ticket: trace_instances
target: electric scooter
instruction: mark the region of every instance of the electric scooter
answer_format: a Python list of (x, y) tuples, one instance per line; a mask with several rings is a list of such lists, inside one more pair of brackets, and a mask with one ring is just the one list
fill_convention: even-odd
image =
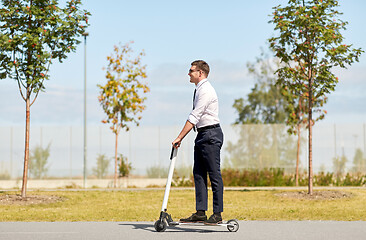
[(225, 223), (221, 223), (213, 225), (207, 225), (203, 223), (199, 222), (196, 223), (174, 222), (170, 214), (167, 213), (167, 206), (169, 195), (172, 179), (178, 150), (174, 147), (172, 147), (172, 149), (170, 159), (171, 160), (169, 170), (165, 191), (164, 197), (161, 210), (159, 219), (155, 222), (154, 227), (157, 232), (163, 232), (168, 228), (166, 227), (170, 226), (174, 227), (179, 225), (208, 226), (222, 226), (227, 227), (227, 228), (230, 232), (234, 232), (238, 231), (239, 227), (239, 223), (236, 219), (232, 219), (228, 221)]

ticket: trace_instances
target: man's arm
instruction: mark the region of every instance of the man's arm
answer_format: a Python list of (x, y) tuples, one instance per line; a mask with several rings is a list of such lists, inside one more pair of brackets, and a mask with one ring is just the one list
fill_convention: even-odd
[(185, 136), (189, 133), (194, 126), (194, 124), (193, 124), (187, 120), (184, 127), (183, 128), (179, 135), (172, 143), (173, 146), (177, 148), (180, 147), (181, 143), (181, 142)]

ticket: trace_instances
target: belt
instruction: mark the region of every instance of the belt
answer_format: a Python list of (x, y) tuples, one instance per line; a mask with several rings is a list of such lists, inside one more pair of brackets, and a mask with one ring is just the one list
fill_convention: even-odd
[(206, 127), (197, 128), (197, 132), (200, 132), (206, 130), (220, 127), (220, 124), (213, 124), (215, 125), (204, 126)]

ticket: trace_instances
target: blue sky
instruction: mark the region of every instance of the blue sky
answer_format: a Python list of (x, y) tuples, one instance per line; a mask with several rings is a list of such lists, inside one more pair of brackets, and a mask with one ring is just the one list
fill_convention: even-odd
[[(194, 85), (190, 84), (187, 73), (192, 61), (198, 59), (205, 59), (211, 66), (210, 80), (216, 89), (220, 103), (220, 118), (223, 124), (232, 124), (236, 117), (232, 104), (236, 98), (245, 97), (253, 86), (254, 79), (249, 77), (246, 70), (246, 63), (255, 59), (261, 52), (260, 47), (266, 48), (266, 40), (274, 34), (273, 25), (268, 23), (273, 6), (288, 2), (281, 0), (239, 1), (147, 1), (88, 0), (84, 1), (84, 8), (92, 13), (89, 30), (90, 35), (87, 40), (88, 124), (99, 125), (104, 116), (97, 100), (98, 90), (96, 85), (105, 83), (105, 73), (102, 68), (106, 65), (106, 58), (113, 50), (114, 45), (134, 41), (133, 48), (136, 52), (144, 50), (146, 54), (142, 61), (147, 65), (147, 82), (151, 90), (147, 97), (147, 107), (140, 125), (183, 125), (190, 111)], [(72, 53), (62, 64), (55, 62), (51, 68), (50, 79), (46, 84), (46, 92), (41, 93), (31, 109), (31, 125), (83, 125), (83, 112), (84, 46), (82, 42), (76, 53)], [(366, 58), (365, 53), (358, 62), (346, 70), (334, 69), (340, 81), (335, 92), (329, 97), (329, 101), (325, 108), (328, 112), (324, 122), (331, 123), (366, 122), (366, 95)], [(340, 11), (345, 14), (340, 17), (350, 23), (344, 33), (345, 43), (366, 49), (366, 34), (364, 26), (366, 19), (366, 1), (360, 0), (340, 0)], [(8, 79), (0, 80), (0, 126), (24, 125), (25, 103), (21, 98), (15, 81)]]

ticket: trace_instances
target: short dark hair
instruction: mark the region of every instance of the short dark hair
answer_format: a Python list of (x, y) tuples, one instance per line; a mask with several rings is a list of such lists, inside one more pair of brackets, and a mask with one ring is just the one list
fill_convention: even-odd
[(191, 63), (191, 66), (196, 66), (198, 70), (200, 70), (204, 72), (207, 78), (208, 74), (209, 76), (210, 68), (209, 66), (205, 61), (201, 60), (196, 60)]

